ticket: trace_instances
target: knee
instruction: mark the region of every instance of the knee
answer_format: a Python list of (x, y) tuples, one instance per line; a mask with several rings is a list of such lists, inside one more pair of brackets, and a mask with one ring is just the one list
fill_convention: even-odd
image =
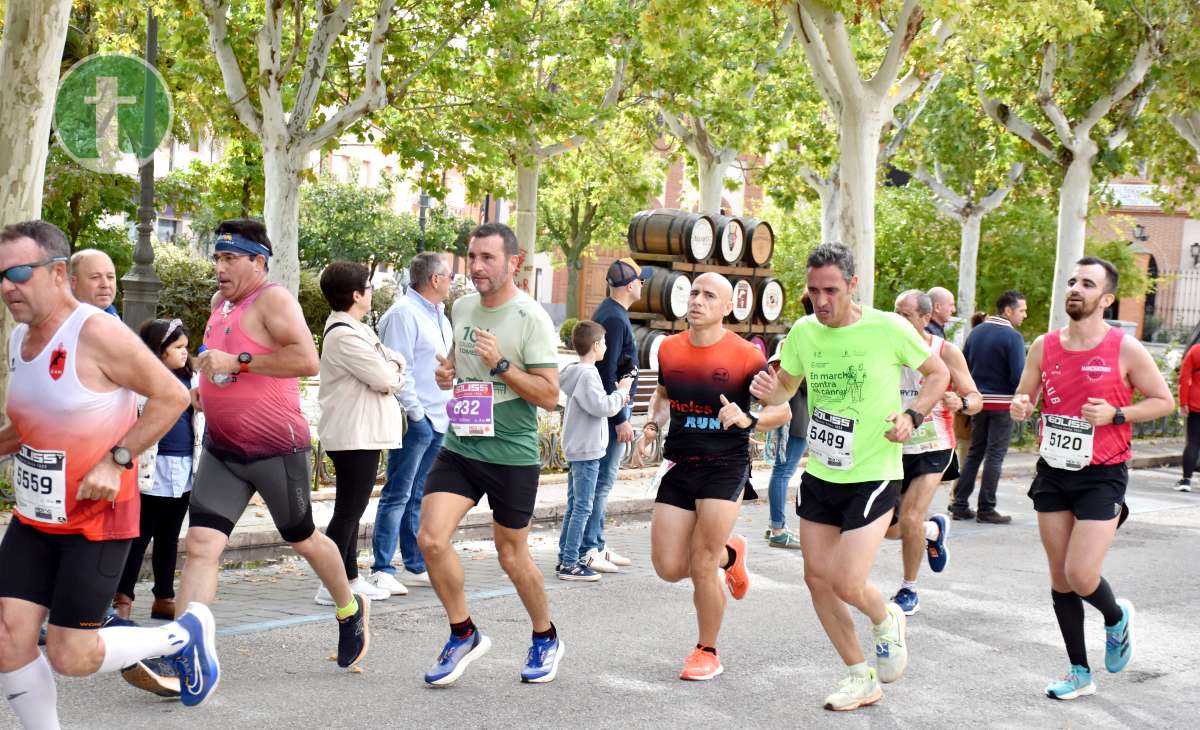
[(224, 548), (226, 540), (216, 535), (206, 535), (189, 530), (185, 541), (188, 560), (192, 561), (217, 563)]
[(1091, 595), (1096, 589), (1100, 579), (1099, 571), (1079, 566), (1066, 566), (1064, 578), (1071, 591), (1083, 596)]
[(296, 542), (291, 543), (292, 549), (300, 556), (307, 559), (313, 557), (318, 551), (320, 547), (320, 542), (329, 539), (321, 533), (315, 531), (306, 538)]
[(832, 585), (825, 575), (816, 570), (806, 569), (804, 573), (804, 580), (807, 587), (811, 594), (828, 593), (832, 591)]
[(685, 561), (665, 558), (660, 556), (652, 556), (652, 561), (655, 571), (659, 578), (667, 582), (672, 583), (678, 582), (691, 575), (690, 567)]
[(902, 513), (899, 524), (901, 536), (924, 535), (924, 515), (914, 510), (915, 511), (906, 511)]
[(47, 639), (46, 654), (47, 660), (53, 670), (57, 673), (64, 676), (86, 676), (95, 672), (100, 666), (99, 658), (88, 652), (80, 652), (79, 647), (73, 646), (69, 642)]
[(860, 581), (845, 577), (841, 577), (834, 581), (832, 586), (835, 594), (841, 600), (846, 603), (854, 604), (858, 602), (862, 591), (863, 585), (862, 581)]
[(510, 575), (523, 569), (529, 562), (528, 550), (522, 545), (497, 544), (497, 554), (499, 563), (505, 572)]
[(423, 525), (419, 528), (417, 535), (417, 540), (418, 546), (422, 554), (427, 560), (432, 559), (436, 559), (448, 553), (451, 548), (449, 539), (435, 534)]
[(695, 549), (690, 552), (688, 571), (693, 580), (706, 578), (714, 575), (719, 568), (721, 560), (725, 553), (724, 546), (721, 546), (720, 551), (716, 552), (705, 549)]

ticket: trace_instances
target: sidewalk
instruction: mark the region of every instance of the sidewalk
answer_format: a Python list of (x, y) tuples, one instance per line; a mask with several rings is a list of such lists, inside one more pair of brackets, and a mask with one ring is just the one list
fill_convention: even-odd
[[(228, 565), (273, 559), (291, 552), (274, 527), (269, 513), (256, 497), (238, 522), (223, 561)], [(622, 469), (608, 501), (608, 514), (611, 518), (648, 519), (654, 503), (654, 494), (648, 490), (655, 468)], [(542, 527), (559, 523), (566, 506), (567, 488), (567, 473), (544, 474), (540, 481), (533, 521)], [(1134, 455), (1129, 468), (1144, 468), (1179, 465), (1185, 440), (1178, 438), (1137, 440), (1134, 444)], [(460, 539), (491, 539), (491, 511), (485, 499), (467, 513), (456, 536)], [(1002, 474), (1003, 478), (1031, 477), (1034, 473), (1038, 454), (1031, 449), (1008, 452)], [(334, 502), (334, 489), (325, 487), (313, 494), (313, 520), (323, 531), (332, 517)], [(359, 547), (370, 550), (380, 484), (364, 513), (360, 526)], [(765, 503), (771, 468), (759, 462), (753, 470), (752, 481), (761, 501)], [(789, 488), (789, 500), (793, 499), (794, 491), (799, 479), (799, 471)], [(180, 555), (186, 554), (183, 536), (187, 528), (185, 522), (179, 546)], [(0, 514), (0, 537), (6, 528), (8, 517)], [(148, 551), (144, 570), (148, 570), (150, 555)]]

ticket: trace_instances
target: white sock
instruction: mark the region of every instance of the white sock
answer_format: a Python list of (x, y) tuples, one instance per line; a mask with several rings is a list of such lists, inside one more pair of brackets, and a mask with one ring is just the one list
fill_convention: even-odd
[(848, 665), (847, 669), (851, 675), (862, 677), (865, 677), (869, 675), (870, 669), (869, 665), (865, 662), (852, 665)]
[(936, 540), (940, 534), (940, 526), (935, 522), (931, 521), (927, 521), (924, 523), (925, 535), (926, 540)]
[(7, 673), (0, 673), (0, 686), (18, 719), (26, 730), (59, 730), (60, 726), (58, 719), (56, 705), (56, 688), (54, 676), (44, 655), (39, 652), (36, 659), (20, 669)]
[(902, 579), (901, 589), (915, 590), (916, 584), (915, 580), (911, 581), (904, 579)]
[(179, 651), (190, 638), (188, 632), (176, 622), (171, 622), (159, 627), (107, 627), (99, 630), (100, 637), (104, 645), (105, 655), (98, 673), (113, 672), (132, 665), (138, 661), (148, 658), (171, 655)]

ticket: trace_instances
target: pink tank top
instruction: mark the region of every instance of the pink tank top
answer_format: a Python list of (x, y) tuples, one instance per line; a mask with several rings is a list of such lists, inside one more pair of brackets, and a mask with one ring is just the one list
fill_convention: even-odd
[[(1043, 340), (1044, 346), (1041, 368), (1042, 398), (1042, 413), (1080, 418), (1083, 407), (1090, 397), (1105, 399), (1111, 405), (1125, 407), (1131, 404), (1132, 389), (1125, 383), (1120, 370), (1120, 349), (1124, 334), (1120, 328), (1112, 327), (1096, 347), (1086, 351), (1072, 351), (1064, 349), (1061, 343), (1060, 330), (1048, 333)], [(1094, 428), (1092, 463), (1096, 465), (1119, 464), (1131, 458), (1132, 426), (1128, 423), (1120, 425), (1110, 424)]]
[[(300, 409), (298, 378), (279, 378), (250, 373), (235, 374), (231, 382), (219, 386), (206, 377), (200, 378), (199, 392), (206, 419), (206, 447), (218, 457), (244, 462), (299, 452), (310, 448), (309, 426)], [(240, 324), (242, 315), (264, 291), (277, 284), (265, 284), (234, 306), (222, 300), (212, 311), (204, 333), (204, 346), (233, 354), (246, 352), (252, 355), (268, 354), (273, 351), (249, 337)]]

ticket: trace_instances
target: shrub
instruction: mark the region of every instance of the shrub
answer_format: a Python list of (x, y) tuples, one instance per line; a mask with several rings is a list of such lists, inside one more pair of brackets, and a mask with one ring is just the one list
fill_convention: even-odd
[(194, 352), (202, 342), (204, 330), (211, 312), (211, 300), (217, 288), (214, 266), (211, 261), (194, 256), (186, 248), (168, 243), (155, 244), (155, 256), (154, 267), (163, 285), (160, 292), (158, 311), (160, 317), (182, 319), (189, 333), (189, 348)]
[(320, 289), (319, 282), (319, 276), (320, 272), (307, 269), (301, 270), (298, 298), (307, 324), (314, 338), (319, 338), (324, 331), (325, 323), (331, 311), (330, 307)]
[(559, 333), (560, 339), (565, 347), (572, 348), (571, 334), (573, 329), (578, 322), (578, 318), (568, 318), (561, 324)]

